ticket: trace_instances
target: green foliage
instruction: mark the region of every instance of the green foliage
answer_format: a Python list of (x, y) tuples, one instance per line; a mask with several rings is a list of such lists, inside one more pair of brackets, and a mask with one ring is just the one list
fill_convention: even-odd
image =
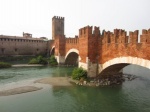
[(32, 58), (29, 62), (29, 64), (45, 64), (43, 65), (47, 64), (47, 59), (41, 56), (36, 57), (38, 58)]
[(53, 66), (57, 65), (58, 64), (56, 59), (55, 59), (54, 55), (52, 55), (49, 60), (49, 64)]
[(43, 65), (47, 64), (47, 59), (41, 56), (39, 56), (38, 55), (37, 60), (39, 64), (45, 64)]
[(11, 67), (11, 64), (4, 62), (0, 62), (0, 68), (7, 68)]
[(29, 62), (29, 64), (39, 64), (38, 60), (36, 58), (32, 58)]
[(80, 67), (81, 68), (75, 68), (72, 73), (72, 77), (73, 79), (80, 80), (81, 78), (86, 79), (87, 77), (87, 71)]

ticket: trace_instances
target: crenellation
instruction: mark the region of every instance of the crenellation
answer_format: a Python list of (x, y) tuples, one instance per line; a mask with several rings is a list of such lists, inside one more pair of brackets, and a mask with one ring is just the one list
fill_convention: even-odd
[(114, 29), (114, 36), (117, 37), (118, 37), (119, 33), (119, 29)]
[(95, 25), (93, 33), (95, 36), (100, 36), (100, 31), (99, 27), (96, 27)]
[(91, 26), (86, 26), (86, 27), (79, 29), (79, 37), (83, 37), (87, 36), (92, 35), (92, 26), (90, 27)]
[(67, 38), (66, 39), (66, 43), (71, 44), (77, 44), (78, 42), (78, 38), (77, 37), (73, 38), (69, 38), (71, 37)]
[(138, 43), (138, 32), (140, 31), (136, 30), (133, 32), (130, 31), (129, 34), (129, 43)]
[(142, 35), (140, 35), (140, 42), (143, 43), (150, 43), (150, 29), (147, 30), (143, 29), (142, 31)]
[(110, 43), (115, 43), (115, 36), (113, 32), (111, 32), (110, 35)]
[(54, 40), (57, 35), (62, 35), (63, 37), (64, 33), (64, 17), (62, 17), (54, 16), (52, 19), (52, 39)]
[(135, 30), (133, 34), (134, 35), (133, 37), (134, 39), (133, 38), (133, 43), (138, 43), (138, 37), (139, 31), (137, 30)]
[(148, 34), (150, 34), (150, 29), (148, 29)]
[(147, 30), (145, 29), (142, 30), (142, 35), (143, 35), (147, 34)]

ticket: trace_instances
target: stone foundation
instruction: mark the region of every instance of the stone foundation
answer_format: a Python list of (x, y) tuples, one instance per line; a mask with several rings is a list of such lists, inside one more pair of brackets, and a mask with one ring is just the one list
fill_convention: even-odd
[(55, 56), (56, 60), (57, 60), (58, 64), (64, 64), (65, 62), (65, 56)]

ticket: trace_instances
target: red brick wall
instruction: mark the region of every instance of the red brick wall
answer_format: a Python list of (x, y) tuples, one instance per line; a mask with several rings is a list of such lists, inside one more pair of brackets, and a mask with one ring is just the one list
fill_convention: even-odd
[[(147, 32), (149, 31), (145, 31), (141, 36), (141, 41), (142, 42), (138, 43), (138, 32), (137, 30), (134, 32), (130, 32), (129, 36), (130, 37), (126, 36), (126, 33), (122, 33), (118, 34), (118, 37), (115, 33), (111, 35), (112, 41), (114, 37), (115, 38), (119, 38), (117, 40), (117, 43), (113, 41), (109, 43), (104, 40), (107, 40), (108, 34), (104, 35), (103, 40), (102, 48), (102, 52), (100, 51), (99, 50), (99, 55), (101, 55), (101, 58), (99, 58), (99, 63), (103, 64), (104, 63), (107, 61), (117, 57), (129, 56), (141, 58), (145, 59), (150, 60), (150, 41), (148, 40), (148, 36), (150, 39), (150, 33)], [(128, 39), (129, 37), (129, 41), (127, 41)], [(146, 40), (147, 38), (147, 42)]]
[(102, 35), (101, 36), (100, 31), (98, 27), (94, 27), (94, 30), (92, 30), (92, 27), (89, 26), (79, 29), (79, 37), (71, 38), (66, 38), (63, 36), (57, 36), (57, 38), (55, 40), (55, 55), (58, 55), (59, 52), (61, 56), (65, 56), (68, 51), (73, 48), (79, 50), (79, 54), (81, 58), (80, 62), (82, 62), (86, 63), (86, 58), (87, 56), (90, 60), (90, 62), (95, 63), (100, 62), (98, 63), (102, 64), (114, 58), (119, 57), (129, 56), (141, 58), (145, 59), (150, 60), (150, 29), (148, 30), (144, 30), (143, 29), (142, 34), (140, 37), (140, 41), (138, 44), (138, 30), (129, 33), (129, 36), (127, 36), (127, 34), (125, 30), (117, 29), (114, 30), (114, 32), (107, 31), (109, 32), (104, 31)]
[(59, 35), (55, 37), (55, 54), (56, 56), (60, 55), (61, 56), (65, 56), (65, 42), (66, 44), (65, 40), (65, 36)]
[(73, 49), (71, 48), (79, 50), (79, 38), (77, 36), (74, 38), (66, 38), (66, 46), (65, 44), (66, 48), (66, 50), (65, 48), (66, 53), (71, 49)]

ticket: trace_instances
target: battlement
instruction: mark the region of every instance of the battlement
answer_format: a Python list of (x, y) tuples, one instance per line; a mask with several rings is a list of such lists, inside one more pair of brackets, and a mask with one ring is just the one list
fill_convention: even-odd
[(75, 38), (69, 38), (71, 37), (67, 38), (66, 39), (66, 43), (77, 44), (79, 42), (78, 37), (79, 36), (75, 36)]
[(117, 36), (126, 36), (126, 31), (122, 29), (114, 29), (114, 35)]
[(150, 29), (147, 30), (145, 29), (142, 30), (142, 35), (149, 34), (150, 34)]
[(150, 29), (147, 30), (145, 29), (142, 30), (142, 35), (140, 37), (141, 41), (140, 39), (141, 43), (150, 43)]
[(79, 29), (79, 37), (90, 35), (100, 35), (100, 31), (98, 26), (97, 28), (95, 25), (94, 29), (94, 31), (92, 26), (86, 26), (86, 27)]
[(60, 20), (64, 20), (64, 17), (56, 16), (55, 16), (51, 19), (54, 20), (55, 19), (56, 21), (56, 19)]

